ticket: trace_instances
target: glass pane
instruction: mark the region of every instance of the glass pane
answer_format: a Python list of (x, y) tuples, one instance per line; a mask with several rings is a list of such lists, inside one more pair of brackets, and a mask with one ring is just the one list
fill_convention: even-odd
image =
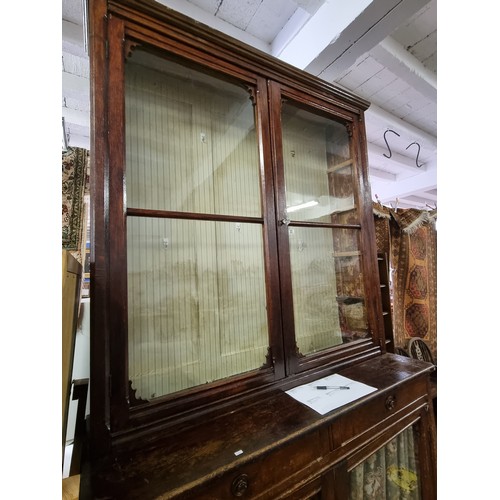
[(126, 190), (128, 207), (164, 210), (261, 217), (259, 162), (258, 146), (254, 120), (254, 110), (249, 92), (244, 88), (145, 53), (138, 49), (126, 63)]
[(127, 249), (128, 265), (129, 377), (138, 397), (149, 399), (259, 368), (265, 363), (269, 345), (265, 290), (262, 227), (254, 224), (142, 218), (128, 217), (128, 242)]
[(299, 108), (285, 101), (282, 108), (283, 152), (285, 174), (287, 215), (291, 220), (333, 223), (356, 223), (359, 219), (355, 206), (354, 191), (353, 162), (351, 158), (349, 136), (345, 126), (330, 119)]
[(417, 500), (421, 499), (420, 488), (418, 450), (414, 439), (413, 428), (410, 427), (398, 435), (387, 444), (351, 471), (350, 476), (350, 500), (380, 500), (384, 499), (391, 500)]
[(297, 345), (301, 354), (309, 354), (347, 342), (369, 336), (364, 297), (364, 289), (358, 239), (359, 231), (343, 229), (290, 227), (289, 234), (295, 331)]

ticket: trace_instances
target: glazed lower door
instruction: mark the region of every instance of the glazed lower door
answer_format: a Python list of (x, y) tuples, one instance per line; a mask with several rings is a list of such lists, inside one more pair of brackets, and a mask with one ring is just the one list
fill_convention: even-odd
[(358, 465), (349, 471), (349, 479), (350, 487), (349, 500), (379, 500), (383, 499), (392, 500), (418, 500), (422, 498), (421, 489), (421, 483), (423, 479), (420, 474), (417, 437), (414, 427), (411, 426), (401, 432)]

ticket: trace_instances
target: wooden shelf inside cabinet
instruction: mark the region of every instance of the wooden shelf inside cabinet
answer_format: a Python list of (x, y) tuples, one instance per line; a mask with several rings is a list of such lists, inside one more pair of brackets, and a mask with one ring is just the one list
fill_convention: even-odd
[(346, 296), (337, 296), (337, 302), (349, 305), (361, 303), (364, 301), (364, 297)]
[(382, 311), (386, 343), (386, 347), (389, 352), (394, 352), (394, 338), (392, 317), (391, 294), (389, 271), (388, 258), (386, 253), (377, 253), (377, 259), (379, 271), (380, 287), (382, 306)]
[(333, 255), (336, 258), (357, 257), (360, 256), (362, 252), (358, 251), (342, 251), (340, 252), (334, 252)]
[(337, 171), (347, 166), (351, 166), (353, 164), (353, 160), (351, 159), (349, 159), (345, 161), (335, 165), (330, 166), (327, 170), (329, 174)]

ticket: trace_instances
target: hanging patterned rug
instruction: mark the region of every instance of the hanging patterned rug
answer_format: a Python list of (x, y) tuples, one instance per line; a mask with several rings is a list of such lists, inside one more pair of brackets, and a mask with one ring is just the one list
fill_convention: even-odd
[(373, 208), (377, 253), (385, 253), (389, 258), (390, 254), (390, 229), (391, 211), (389, 208), (377, 203), (373, 203)]
[(394, 287), (394, 309), (395, 345), (406, 346), (410, 338), (417, 337), (424, 339), (437, 360), (437, 262), (437, 235), (435, 225), (436, 212), (429, 212), (425, 210), (409, 209), (401, 209), (397, 211), (391, 211), (391, 239)]
[(81, 148), (72, 148), (62, 154), (62, 248), (71, 251), (80, 251), (84, 227), (84, 201), (85, 187), (87, 182), (88, 170), (87, 172), (89, 158), (88, 151)]

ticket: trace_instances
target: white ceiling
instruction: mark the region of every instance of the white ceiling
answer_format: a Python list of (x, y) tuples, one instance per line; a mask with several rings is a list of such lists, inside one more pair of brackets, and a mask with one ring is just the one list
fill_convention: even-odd
[[(167, 6), (321, 78), (347, 89), (371, 102), (366, 114), (370, 181), (374, 201), (378, 198), (384, 205), (428, 209), (437, 205), (437, 0), (296, 0), (160, 0)], [(62, 0), (62, 113), (70, 146), (89, 148), (89, 61), (84, 49), (82, 0)]]

